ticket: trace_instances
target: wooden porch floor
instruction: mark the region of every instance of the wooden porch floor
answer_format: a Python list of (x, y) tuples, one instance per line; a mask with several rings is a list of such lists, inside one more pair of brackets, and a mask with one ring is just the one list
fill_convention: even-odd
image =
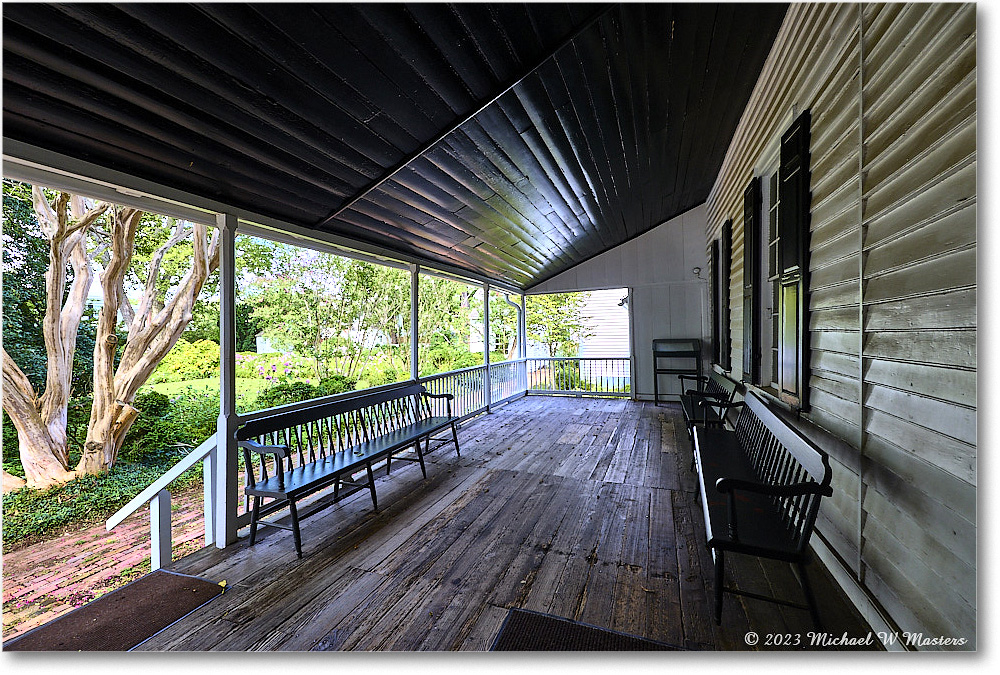
[[(254, 548), (244, 540), (227, 550), (206, 549), (175, 562), (171, 569), (228, 583), (225, 594), (143, 644), (143, 650), (486, 650), (490, 646), (509, 608), (526, 608), (698, 650), (747, 650), (746, 632), (805, 634), (812, 629), (807, 612), (726, 595), (722, 627), (711, 619), (713, 580), (690, 464), (691, 452), (678, 407), (620, 400), (532, 396), (523, 398), (470, 422), (460, 430), (461, 458), (449, 444), (431, 452), (426, 482), (415, 465), (406, 462), (378, 481), (380, 511), (374, 514), (366, 491), (355, 495), (303, 521), (303, 560), (296, 559), (289, 532), (266, 527)], [(801, 600), (799, 588), (788, 566), (735, 555), (727, 557), (727, 577), (740, 588)], [(828, 633), (866, 636), (868, 629), (818, 562), (809, 566)]]

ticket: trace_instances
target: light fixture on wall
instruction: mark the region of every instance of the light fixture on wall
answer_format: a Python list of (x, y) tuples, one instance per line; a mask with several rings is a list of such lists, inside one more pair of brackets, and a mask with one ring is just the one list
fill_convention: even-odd
[(618, 305), (619, 307), (623, 307), (627, 306), (629, 297), (626, 295), (619, 301)]
[(701, 279), (700, 275), (702, 271), (700, 267), (694, 267), (692, 270), (693, 274), (698, 278)]

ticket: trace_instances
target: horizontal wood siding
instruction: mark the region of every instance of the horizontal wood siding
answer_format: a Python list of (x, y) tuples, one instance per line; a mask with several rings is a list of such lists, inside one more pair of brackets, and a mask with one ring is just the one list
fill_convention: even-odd
[(810, 279), (810, 408), (801, 418), (844, 441), (828, 445), (834, 470), (834, 497), (825, 502), (816, 528), (867, 592), (902, 630), (965, 638), (975, 643), (976, 617), (977, 298), (976, 275), (976, 14), (974, 5), (809, 5), (792, 5), (740, 123), (707, 204), (707, 243), (718, 237), (723, 221), (733, 219), (732, 327), (734, 377), (742, 369), (742, 308), (743, 192), (768, 147), (803, 108), (812, 111)]
[[(858, 135), (859, 49), (856, 8), (842, 5), (792, 6), (728, 152), (719, 178), (707, 202), (710, 241), (719, 236), (719, 227), (728, 217), (734, 220), (733, 297), (739, 298), (743, 282), (743, 192), (766, 148), (783, 133), (798, 112), (808, 107), (812, 111), (810, 261), (810, 419), (855, 448), (859, 445), (859, 314)], [(860, 546), (858, 505), (859, 459), (857, 452), (832, 456), (834, 497), (823, 504), (817, 529), (856, 575), (861, 571), (858, 566)], [(735, 379), (742, 377), (742, 302), (732, 303), (733, 366)]]
[[(866, 64), (864, 97), (866, 144), (864, 183), (864, 359), (867, 373), (876, 370), (882, 375), (864, 381), (865, 486), (862, 560), (867, 572), (882, 578), (874, 593), (885, 606), (907, 605), (917, 628), (930, 634), (974, 635), (976, 620), (976, 324), (976, 13), (972, 6), (934, 5), (864, 6)], [(893, 365), (906, 368), (890, 375)]]

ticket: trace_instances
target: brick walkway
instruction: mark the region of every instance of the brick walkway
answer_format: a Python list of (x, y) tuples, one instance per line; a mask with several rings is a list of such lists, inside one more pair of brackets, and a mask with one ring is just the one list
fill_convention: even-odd
[[(109, 533), (102, 524), (62, 535), (58, 538), (38, 543), (3, 555), (3, 603), (2, 614), (3, 640), (7, 640), (55, 618), (137, 578), (150, 570), (150, 531), (148, 507), (143, 507)], [(202, 519), (203, 490), (199, 487), (172, 497), (173, 556), (175, 560), (204, 546), (204, 531)]]

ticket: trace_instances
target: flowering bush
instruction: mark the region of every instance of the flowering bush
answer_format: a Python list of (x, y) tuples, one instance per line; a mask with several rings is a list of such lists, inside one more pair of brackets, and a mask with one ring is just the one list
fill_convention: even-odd
[(313, 367), (310, 359), (290, 354), (270, 353), (265, 354), (247, 353), (237, 353), (236, 358), (236, 378), (263, 379), (274, 382), (286, 380), (308, 379), (313, 373)]

